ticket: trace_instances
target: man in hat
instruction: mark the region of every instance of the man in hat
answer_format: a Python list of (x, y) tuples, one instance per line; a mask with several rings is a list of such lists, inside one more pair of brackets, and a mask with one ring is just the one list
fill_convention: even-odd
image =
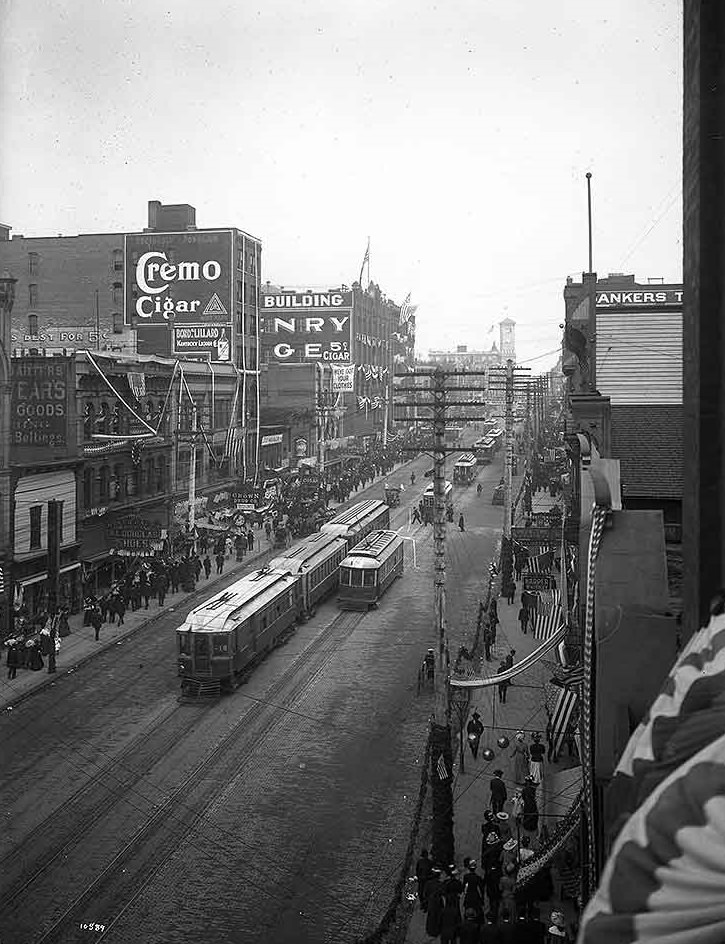
[(424, 900), (426, 904), (426, 933), (432, 937), (438, 937), (441, 929), (441, 919), (444, 903), (442, 885), (440, 881), (441, 874), (441, 870), (433, 865), (431, 872), (431, 876), (424, 889)]
[(430, 878), (432, 873), (432, 864), (429, 857), (427, 849), (423, 848), (420, 856), (416, 864), (416, 868), (415, 872), (418, 883), (418, 896), (423, 912), (426, 908), (424, 900), (424, 891), (426, 884)]
[(478, 712), (474, 710), (472, 718), (467, 725), (467, 732), (468, 742), (474, 759), (477, 759), (478, 749), (479, 751), (480, 741), (484, 728)]
[(493, 772), (493, 777), (490, 782), (491, 800), (491, 808), (494, 815), (502, 812), (505, 803), (507, 799), (507, 790), (502, 778), (503, 776), (503, 771), (498, 769)]

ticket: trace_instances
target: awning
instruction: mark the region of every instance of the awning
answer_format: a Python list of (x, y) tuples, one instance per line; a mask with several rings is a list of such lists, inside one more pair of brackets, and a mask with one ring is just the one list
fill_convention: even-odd
[(484, 678), (461, 678), (449, 677), (449, 684), (454, 687), (469, 688), (479, 688), (492, 687), (503, 681), (510, 679), (533, 666), (544, 654), (552, 649), (562, 641), (568, 632), (568, 626), (563, 626), (541, 645), (518, 663), (504, 672)]
[[(48, 571), (18, 580), (17, 583), (23, 588), (48, 579)], [(74, 562), (74, 563), (61, 567), (58, 574), (62, 575), (68, 573), (80, 568), (81, 564), (80, 562)]]

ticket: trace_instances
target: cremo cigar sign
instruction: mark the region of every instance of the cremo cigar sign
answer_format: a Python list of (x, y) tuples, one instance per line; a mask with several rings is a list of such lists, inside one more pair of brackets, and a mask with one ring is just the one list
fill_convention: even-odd
[(233, 289), (232, 230), (130, 234), (125, 236), (125, 319), (127, 324), (220, 324), (231, 323)]

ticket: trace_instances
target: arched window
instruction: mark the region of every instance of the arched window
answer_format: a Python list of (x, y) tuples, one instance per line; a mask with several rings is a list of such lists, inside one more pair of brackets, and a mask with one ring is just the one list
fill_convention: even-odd
[(104, 401), (100, 404), (100, 408), (96, 423), (96, 431), (99, 433), (107, 434), (109, 430), (110, 414), (109, 404)]
[(104, 465), (99, 469), (99, 501), (106, 504), (109, 500), (110, 476), (108, 466)]
[(37, 314), (28, 314), (28, 332), (29, 336), (33, 339), (37, 338), (38, 334), (38, 318)]

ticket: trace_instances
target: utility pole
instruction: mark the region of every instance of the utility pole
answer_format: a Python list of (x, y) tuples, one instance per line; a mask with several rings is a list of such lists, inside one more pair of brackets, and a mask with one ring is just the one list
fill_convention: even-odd
[(47, 562), (48, 584), (48, 609), (51, 626), (48, 651), (48, 674), (56, 673), (56, 660), (55, 643), (57, 634), (60, 558), (60, 554), (62, 518), (62, 502), (51, 499), (48, 503), (47, 530)]
[(192, 398), (191, 403), (192, 414), (191, 419), (191, 432), (190, 455), (188, 497), (189, 503), (189, 511), (188, 520), (189, 536), (195, 548), (195, 527), (196, 483), (196, 464), (197, 460), (196, 449), (197, 421), (197, 408), (194, 400)]
[(316, 405), (317, 449), (317, 458), (318, 474), (321, 484), (325, 469), (325, 421), (326, 417), (325, 404), (324, 377), (324, 364), (317, 362), (316, 367), (317, 388)]
[[(412, 393), (421, 399), (403, 401), (400, 406), (431, 410), (431, 414), (422, 416), (417, 411), (406, 418), (432, 422), (434, 467), (434, 622), (438, 645), (438, 669), (435, 675), (435, 706), (429, 736), (432, 794), (432, 857), (435, 864), (446, 865), (454, 860), (452, 779), (453, 767), (448, 676), (448, 657), (446, 607), (446, 569), (445, 550), (446, 528), (445, 484), (445, 457), (448, 452), (462, 452), (461, 446), (451, 448), (445, 446), (445, 433), (447, 410), (452, 407), (484, 406), (484, 401), (454, 400), (448, 399), (448, 380), (452, 377), (486, 376), (481, 372), (445, 371), (438, 366), (434, 371), (408, 372), (397, 376), (413, 382), (415, 377), (427, 377), (429, 382), (428, 390), (414, 386), (401, 386), (395, 389), (396, 394)], [(455, 391), (474, 390), (482, 397), (483, 387), (456, 386)], [(462, 416), (462, 422), (484, 420), (484, 416)]]
[(507, 541), (511, 539), (513, 452), (513, 416), (514, 394), (514, 365), (512, 359), (508, 359), (506, 365), (505, 416), (505, 468), (504, 491), (504, 522), (503, 533)]

